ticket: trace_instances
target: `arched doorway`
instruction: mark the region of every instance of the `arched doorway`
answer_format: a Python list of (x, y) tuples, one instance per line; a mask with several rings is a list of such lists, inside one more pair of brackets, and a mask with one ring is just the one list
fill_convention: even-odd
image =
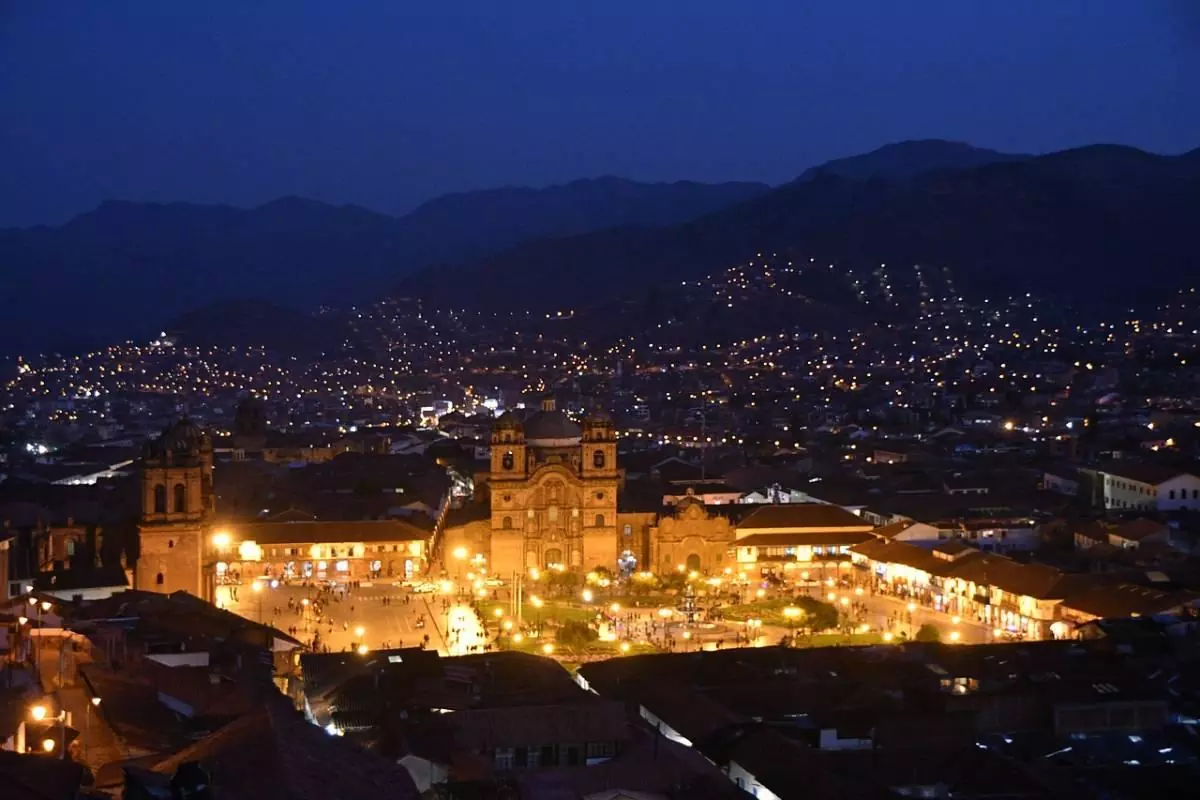
[(701, 566), (701, 558), (699, 554), (696, 553), (692, 553), (687, 556), (685, 563), (687, 571), (691, 572), (694, 571), (699, 571)]
[(558, 565), (564, 565), (563, 554), (561, 549), (557, 548), (552, 548), (545, 551), (544, 556), (544, 567), (548, 569)]

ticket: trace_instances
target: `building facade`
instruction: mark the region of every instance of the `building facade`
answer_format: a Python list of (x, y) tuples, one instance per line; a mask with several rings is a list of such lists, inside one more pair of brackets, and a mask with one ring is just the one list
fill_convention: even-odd
[(553, 399), (546, 399), (541, 410), (522, 421), (510, 412), (500, 417), (492, 430), (489, 479), (490, 491), (490, 572), (503, 575), (532, 568), (562, 567), (573, 569), (615, 568), (618, 556), (617, 492), (621, 477), (617, 465), (615, 428), (609, 416), (599, 413), (588, 416), (581, 427), (555, 408)]

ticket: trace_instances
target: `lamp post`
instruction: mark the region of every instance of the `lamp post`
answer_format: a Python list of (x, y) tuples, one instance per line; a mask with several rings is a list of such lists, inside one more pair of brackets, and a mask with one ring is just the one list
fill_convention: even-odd
[(531, 604), (537, 609), (536, 618), (537, 631), (539, 636), (541, 635), (541, 610), (545, 602), (538, 596), (534, 595), (530, 599)]
[(252, 585), (252, 591), (257, 596), (258, 616), (258, 620), (259, 624), (263, 624), (262, 597), (264, 589), (261, 581), (255, 580)]
[(98, 708), (101, 702), (101, 697), (95, 696), (91, 698), (86, 710), (85, 735), (85, 761), (90, 753), (90, 719), (93, 707)]
[(788, 606), (783, 609), (783, 614), (788, 621), (789, 629), (789, 634), (790, 644), (794, 645), (795, 635), (795, 628), (796, 620), (800, 617), (803, 612), (800, 608), (793, 606)]

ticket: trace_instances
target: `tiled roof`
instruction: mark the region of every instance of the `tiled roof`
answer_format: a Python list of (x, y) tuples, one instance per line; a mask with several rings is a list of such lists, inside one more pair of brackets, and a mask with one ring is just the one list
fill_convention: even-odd
[(868, 530), (872, 527), (870, 523), (839, 506), (814, 503), (765, 505), (738, 524), (739, 530), (790, 528), (847, 528)]
[(518, 747), (559, 743), (623, 741), (630, 737), (629, 723), (623, 703), (597, 699), (589, 702), (546, 706), (524, 706), (501, 708), (464, 710), (456, 712), (449, 721), (455, 730), (455, 742), (458, 749), (470, 752), (489, 752), (498, 747)]
[(1069, 595), (1061, 604), (1063, 608), (1077, 611), (1101, 618), (1141, 616), (1147, 616), (1167, 611), (1200, 601), (1200, 595), (1186, 592), (1169, 593), (1130, 584), (1096, 586), (1087, 590)]
[(236, 533), (239, 538), (253, 541), (260, 545), (297, 544), (332, 542), (368, 542), (425, 540), (431, 533), (406, 520), (382, 520), (360, 520), (331, 522), (317, 521), (242, 523), (236, 523)]
[(1137, 482), (1156, 486), (1180, 475), (1189, 474), (1185, 471), (1177, 468), (1155, 463), (1122, 460), (1108, 463), (1096, 468), (1098, 472)]
[(267, 797), (288, 800), (376, 800), (380, 798), (414, 798), (419, 795), (407, 770), (385, 759), (365, 752), (340, 737), (331, 736), (303, 719), (281, 696), (269, 701), (261, 710), (243, 717), (155, 765), (154, 772), (171, 776), (184, 762), (197, 761), (208, 771), (214, 788), (213, 795), (224, 800), (262, 800)]
[(842, 546), (857, 545), (872, 539), (870, 532), (839, 531), (813, 532), (794, 531), (796, 532), (751, 534), (735, 541), (735, 546), (753, 546), (760, 547), (783, 546)]

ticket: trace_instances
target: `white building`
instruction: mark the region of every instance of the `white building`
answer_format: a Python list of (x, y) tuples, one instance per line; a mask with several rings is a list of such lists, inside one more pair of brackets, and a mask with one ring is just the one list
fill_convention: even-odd
[(1087, 470), (1094, 475), (1097, 498), (1106, 510), (1156, 510), (1162, 512), (1186, 509), (1200, 509), (1200, 478), (1173, 468), (1158, 465), (1133, 462), (1126, 464), (1115, 462), (1102, 468)]

